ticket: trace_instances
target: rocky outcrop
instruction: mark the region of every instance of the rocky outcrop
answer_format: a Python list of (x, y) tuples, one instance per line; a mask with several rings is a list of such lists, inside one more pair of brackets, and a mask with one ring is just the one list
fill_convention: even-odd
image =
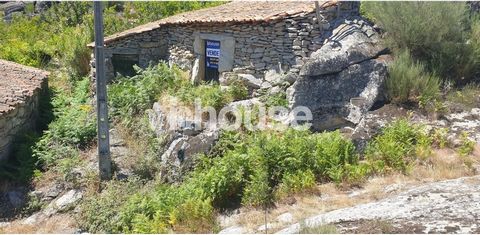
[(378, 36), (370, 25), (360, 19), (354, 19), (340, 22), (327, 42), (321, 49), (317, 50), (301, 69), (299, 78), (287, 91), (290, 108), (304, 106), (309, 107), (313, 114), (313, 128), (317, 130), (333, 129), (347, 125), (359, 123), (363, 115), (377, 102), (383, 100), (383, 85), (387, 73), (386, 64), (390, 61), (390, 56), (382, 55), (385, 51), (385, 47), (381, 46)]
[(411, 233), (478, 233), (480, 229), (478, 222), (480, 215), (480, 176), (474, 176), (439, 182), (430, 183), (425, 185), (416, 187), (399, 194), (383, 200), (332, 211), (327, 213), (318, 215), (307, 219), (302, 224), (298, 223), (280, 231), (277, 233), (285, 234), (299, 233), (303, 227), (318, 227), (327, 224), (341, 224), (364, 220), (387, 221), (393, 226), (395, 230)]
[(172, 141), (167, 150), (161, 156), (162, 167), (161, 172), (161, 177), (168, 182), (178, 182), (182, 180), (183, 176), (191, 170), (192, 170), (195, 165), (196, 156), (200, 154), (207, 154), (219, 136), (219, 131), (213, 130), (211, 131), (205, 131), (195, 136), (182, 135)]
[(192, 116), (180, 111), (179, 107), (173, 107), (178, 110), (173, 112), (157, 102), (153, 106), (152, 110), (147, 110), (150, 126), (159, 138), (165, 139), (166, 150), (160, 155), (161, 163), (161, 178), (167, 182), (177, 182), (181, 181), (184, 175), (193, 168), (196, 162), (196, 157), (200, 154), (207, 153), (218, 139), (219, 135), (219, 131), (215, 126), (211, 127), (203, 123), (197, 123)]
[(362, 152), (370, 140), (380, 133), (382, 129), (390, 123), (398, 119), (407, 118), (413, 123), (424, 125), (427, 131), (433, 131), (440, 128), (447, 130), (446, 137), (447, 142), (450, 147), (457, 147), (461, 144), (462, 136), (465, 132), (469, 139), (480, 144), (480, 108), (473, 108), (469, 110), (445, 114), (438, 119), (433, 119), (416, 110), (408, 110), (402, 107), (392, 104), (388, 104), (376, 110), (367, 112), (355, 127), (346, 127), (342, 128), (342, 133), (345, 133), (355, 144), (357, 151)]
[(327, 39), (327, 43), (318, 50), (312, 53), (311, 57), (301, 69), (300, 74), (302, 76), (316, 76), (341, 72), (343, 70), (350, 66), (375, 57), (383, 53), (386, 48), (380, 42), (380, 37), (369, 24), (359, 18), (351, 20), (346, 20), (336, 27), (332, 32), (332, 36)]
[(16, 12), (24, 12), (25, 8), (25, 3), (20, 1), (10, 1), (12, 2), (8, 2), (1, 4), (0, 2), (0, 12), (3, 12), (4, 14), (4, 18), (6, 21), (10, 21), (12, 18), (13, 17), (12, 14)]

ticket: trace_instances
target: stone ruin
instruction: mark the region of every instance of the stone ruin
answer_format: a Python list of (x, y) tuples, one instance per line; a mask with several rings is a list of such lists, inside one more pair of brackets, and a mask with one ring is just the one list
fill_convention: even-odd
[(48, 72), (38, 69), (3, 60), (0, 60), (0, 160), (7, 159), (10, 154), (16, 137), (28, 130), (36, 129), (39, 113), (39, 107), (40, 97), (47, 89), (47, 82)]

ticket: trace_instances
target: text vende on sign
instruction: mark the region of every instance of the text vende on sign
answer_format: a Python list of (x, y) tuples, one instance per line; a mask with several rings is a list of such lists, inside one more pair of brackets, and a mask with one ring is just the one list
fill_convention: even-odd
[(207, 56), (208, 57), (219, 58), (220, 56), (220, 49), (214, 48), (207, 48), (206, 52)]

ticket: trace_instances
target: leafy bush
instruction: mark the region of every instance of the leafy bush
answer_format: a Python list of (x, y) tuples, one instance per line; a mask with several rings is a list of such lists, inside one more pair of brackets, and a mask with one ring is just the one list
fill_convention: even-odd
[(55, 163), (59, 159), (77, 155), (77, 150), (85, 147), (92, 142), (96, 135), (96, 118), (90, 105), (89, 88), (89, 79), (85, 78), (77, 83), (72, 96), (70, 97), (65, 93), (58, 93), (53, 101), (55, 120), (48, 125), (48, 130), (45, 131), (40, 139), (36, 144), (33, 151), (33, 155), (38, 158), (41, 163), (46, 167)]
[(48, 24), (40, 20), (40, 18), (36, 17), (29, 19), (23, 16), (18, 16), (13, 19), (11, 23), (0, 21), (0, 34), (3, 35), (0, 39), (0, 58), (31, 66), (38, 67), (46, 66), (50, 61), (54, 53), (54, 45), (52, 45), (50, 37), (51, 35), (48, 29)]
[(174, 82), (180, 76), (177, 68), (170, 69), (166, 63), (159, 63), (159, 64), (143, 70), (137, 67), (137, 75), (130, 78), (121, 78), (116, 81), (116, 83), (109, 85), (108, 89), (109, 95), (109, 104), (111, 108), (111, 113), (113, 117), (118, 117), (122, 120), (131, 120), (131, 118), (141, 113), (145, 110), (151, 108), (153, 104), (165, 90), (172, 86)]
[(461, 144), (458, 148), (458, 153), (462, 156), (467, 156), (471, 154), (474, 150), (476, 143), (468, 138), (468, 133), (466, 132), (462, 132), (461, 139)]
[(430, 148), (432, 141), (421, 126), (411, 124), (406, 120), (402, 119), (394, 122), (384, 129), (381, 135), (377, 136), (367, 147), (366, 152), (366, 158), (371, 164), (378, 167), (372, 167), (377, 171), (382, 172), (386, 171), (397, 170), (406, 173), (410, 166), (419, 158), (423, 158), (430, 155)]
[[(226, 132), (222, 134), (222, 138), (211, 156), (202, 156), (199, 164), (181, 185), (158, 185), (153, 188), (147, 187), (125, 199), (105, 202), (106, 206), (97, 204), (109, 198), (108, 188), (106, 194), (86, 202), (85, 209), (82, 213), (82, 224), (89, 232), (122, 232), (145, 233), (185, 232), (212, 232), (215, 227), (214, 208), (222, 208), (232, 206), (240, 202), (246, 205), (259, 206), (273, 201), (274, 197), (303, 191), (312, 188), (317, 181), (330, 179), (329, 172), (334, 168), (341, 168), (349, 164), (356, 164), (357, 159), (352, 143), (345, 139), (337, 132), (317, 134), (312, 134), (307, 131), (290, 130), (285, 133), (271, 132), (236, 133)], [(94, 213), (93, 208), (102, 207), (102, 214)], [(125, 200), (123, 204), (119, 204), (121, 200)], [(107, 221), (108, 217), (115, 218)]]
[(239, 143), (232, 143), (235, 147), (225, 151), (223, 157), (214, 159), (208, 167), (202, 166), (191, 175), (193, 179), (203, 179), (198, 183), (207, 197), (212, 198), (215, 205), (224, 205), (234, 198), (246, 195), (242, 202), (248, 205), (258, 205), (270, 201), (272, 196), (278, 185), (283, 182), (282, 190), (286, 191), (291, 190), (295, 191), (312, 186), (308, 179), (299, 180), (299, 176), (313, 176), (317, 180), (330, 180), (329, 172), (336, 168), (341, 168), (347, 164), (354, 164), (357, 160), (352, 143), (346, 140), (337, 132), (317, 134), (311, 134), (306, 131), (289, 130), (285, 133), (267, 132), (255, 132), (249, 135)]
[(194, 85), (185, 77), (184, 72), (175, 67), (171, 68), (165, 63), (160, 64), (144, 69), (137, 68), (138, 75), (132, 77), (120, 78), (116, 83), (109, 85), (110, 103), (111, 111), (113, 116), (130, 123), (131, 118), (143, 113), (143, 111), (152, 107), (153, 103), (159, 99), (162, 95), (171, 95), (177, 97), (184, 105), (193, 107), (195, 99), (200, 99), (203, 107), (210, 106), (217, 108), (221, 108), (228, 103), (234, 100), (246, 98), (246, 88), (238, 84), (224, 91), (218, 84), (206, 84)]
[(389, 66), (389, 75), (386, 81), (386, 85), (387, 95), (389, 99), (396, 103), (406, 103), (410, 102), (414, 103), (418, 103), (423, 107), (434, 104), (440, 98), (440, 79), (433, 75), (425, 71), (424, 66), (418, 62), (414, 62), (408, 51), (404, 51), (397, 55), (395, 60), (391, 66)]
[(414, 58), (420, 60), (425, 63), (428, 69), (432, 72), (436, 72), (446, 78), (450, 78), (458, 82), (468, 81), (475, 73), (479, 71), (479, 56), (478, 51), (473, 50), (472, 43), (467, 43), (470, 38), (476, 40), (470, 31), (470, 24), (466, 4), (462, 2), (446, 2), (364, 2), (362, 8), (363, 12), (369, 17), (379, 24), (387, 32), (386, 37), (387, 44), (395, 49), (400, 49), (409, 50)]

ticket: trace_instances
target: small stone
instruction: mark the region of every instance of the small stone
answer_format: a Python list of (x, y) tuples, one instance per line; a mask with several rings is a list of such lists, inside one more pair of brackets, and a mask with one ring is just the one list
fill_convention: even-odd
[(60, 211), (64, 210), (71, 206), (75, 203), (82, 198), (83, 194), (82, 191), (74, 189), (72, 189), (59, 198), (54, 202), (55, 207)]
[(254, 77), (253, 75), (249, 74), (238, 74), (238, 77), (245, 85), (254, 89), (257, 89), (261, 87), (262, 82), (261, 80)]

